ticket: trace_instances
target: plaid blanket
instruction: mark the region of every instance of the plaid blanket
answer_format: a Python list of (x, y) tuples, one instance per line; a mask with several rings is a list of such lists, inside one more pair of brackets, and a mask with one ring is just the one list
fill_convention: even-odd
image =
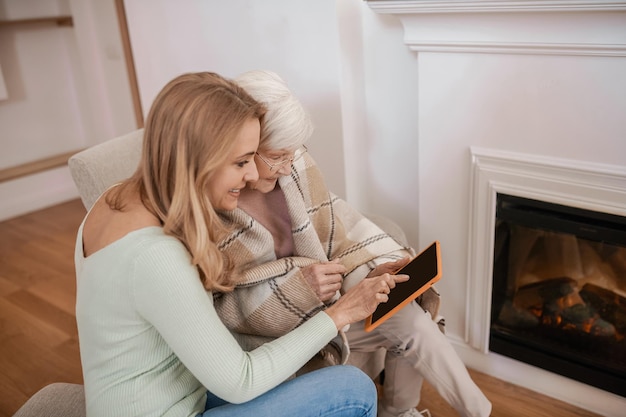
[[(295, 328), (326, 307), (306, 282), (301, 271), (302, 267), (316, 263), (338, 259), (347, 269), (342, 291), (346, 290), (364, 278), (376, 265), (414, 255), (413, 249), (402, 246), (380, 228), (327, 189), (323, 176), (312, 158), (307, 154), (293, 163), (292, 175), (279, 178), (279, 184), (284, 193), (291, 221), (295, 252), (293, 256), (277, 259), (271, 233), (246, 213), (239, 209), (222, 214), (224, 221), (232, 227), (232, 233), (220, 242), (219, 246), (234, 262), (240, 280), (234, 292), (214, 294), (215, 306), (220, 317), (245, 349), (252, 349), (267, 341), (277, 338)], [(331, 343), (332, 348), (341, 351), (341, 360), (344, 364), (349, 351), (344, 335), (340, 331), (340, 336)]]

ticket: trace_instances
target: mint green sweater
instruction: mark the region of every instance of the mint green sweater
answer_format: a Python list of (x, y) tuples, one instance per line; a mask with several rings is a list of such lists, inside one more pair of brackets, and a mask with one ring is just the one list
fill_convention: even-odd
[(77, 277), (77, 298), (76, 311), (88, 417), (105, 416), (194, 416), (203, 411), (207, 390), (231, 403), (241, 403), (259, 396), (288, 378), (337, 334), (334, 321), (322, 311), (291, 333), (249, 352), (244, 352), (217, 316), (210, 293), (204, 290), (195, 267), (190, 264), (190, 255), (180, 241), (164, 234), (160, 227), (148, 227), (133, 232), (86, 258), (82, 254), (82, 224), (78, 233), (75, 257)]

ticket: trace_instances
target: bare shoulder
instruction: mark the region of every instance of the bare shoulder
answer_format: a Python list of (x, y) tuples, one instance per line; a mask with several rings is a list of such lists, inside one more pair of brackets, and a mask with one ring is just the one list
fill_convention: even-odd
[(84, 256), (88, 256), (111, 244), (125, 236), (129, 233), (147, 227), (161, 225), (158, 219), (143, 206), (138, 198), (131, 199), (125, 202), (125, 206), (124, 210), (120, 210), (112, 209), (107, 203), (105, 198), (100, 198), (94, 205), (90, 211), (83, 227), (83, 246)]

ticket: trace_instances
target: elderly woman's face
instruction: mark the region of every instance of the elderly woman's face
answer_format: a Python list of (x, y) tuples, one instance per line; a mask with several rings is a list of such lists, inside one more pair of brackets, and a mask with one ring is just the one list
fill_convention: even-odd
[(259, 143), (260, 131), (260, 124), (258, 119), (252, 118), (245, 122), (235, 141), (235, 145), (225, 162), (216, 171), (211, 181), (208, 192), (209, 199), (216, 210), (233, 210), (237, 207), (237, 203), (241, 189), (245, 187), (248, 182), (258, 180), (259, 176), (254, 161), (254, 156)]
[(259, 175), (258, 180), (249, 182), (249, 187), (263, 193), (267, 193), (271, 191), (275, 188), (278, 178), (291, 174), (291, 162), (293, 162), (295, 150), (293, 149), (263, 150), (259, 149), (254, 157)]

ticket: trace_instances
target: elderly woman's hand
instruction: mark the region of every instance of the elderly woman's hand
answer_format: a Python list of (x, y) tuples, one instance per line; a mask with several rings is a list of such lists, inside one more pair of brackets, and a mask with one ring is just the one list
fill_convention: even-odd
[(367, 278), (363, 280), (343, 295), (339, 299), (336, 303), (326, 309), (326, 313), (334, 320), (338, 329), (342, 329), (346, 325), (360, 321), (372, 314), (380, 303), (388, 301), (388, 293), (395, 287), (397, 282), (404, 282), (409, 279), (409, 275), (396, 275), (384, 274), (378, 276)]
[(337, 261), (330, 261), (332, 262), (318, 263), (301, 268), (302, 274), (306, 281), (316, 294), (319, 299), (323, 302), (330, 301), (341, 288), (343, 281), (343, 275), (346, 271), (345, 267)]
[(370, 272), (367, 277), (372, 277), (381, 275), (386, 273), (393, 274), (409, 263), (411, 259), (410, 257), (406, 257), (395, 261), (386, 263), (379, 265)]

